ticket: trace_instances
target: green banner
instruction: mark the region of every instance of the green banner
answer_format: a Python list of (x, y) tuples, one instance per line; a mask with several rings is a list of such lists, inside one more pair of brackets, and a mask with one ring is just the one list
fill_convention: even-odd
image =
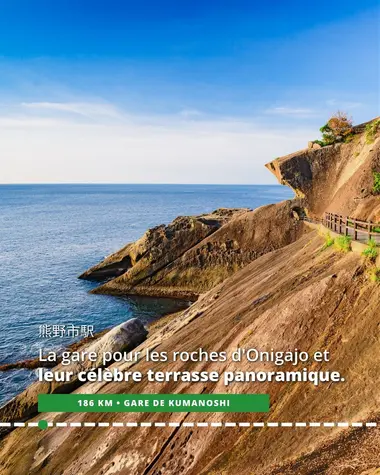
[(269, 412), (269, 395), (264, 394), (151, 394), (42, 394), (38, 396), (38, 412), (45, 412), (159, 412)]

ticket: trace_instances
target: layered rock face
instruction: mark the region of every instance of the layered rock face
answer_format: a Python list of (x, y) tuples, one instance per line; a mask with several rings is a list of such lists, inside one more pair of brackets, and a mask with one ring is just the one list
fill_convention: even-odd
[(128, 271), (132, 282), (139, 282), (153, 274), (180, 256), (189, 249), (214, 232), (234, 217), (249, 210), (239, 209), (219, 209), (208, 215), (178, 217), (168, 225), (160, 225), (148, 230), (140, 239), (133, 243), (128, 244), (119, 251), (109, 256), (99, 264), (82, 274), (80, 278), (100, 281), (121, 275)]
[(191, 299), (196, 299), (199, 294), (210, 289), (261, 255), (284, 246), (296, 240), (306, 231), (303, 225), (292, 212), (297, 206), (297, 201), (290, 200), (274, 205), (264, 206), (253, 211), (245, 210), (218, 210), (208, 216), (192, 217), (180, 217), (167, 226), (163, 225), (148, 231), (141, 239), (125, 247), (82, 275), (81, 278), (99, 279), (106, 276), (112, 278), (92, 292), (98, 293), (167, 296)]
[(276, 176), (280, 183), (290, 186), (300, 199), (300, 203), (311, 217), (321, 217), (325, 211), (332, 212), (365, 220), (380, 221), (380, 197), (373, 194), (374, 177), (372, 172), (380, 172), (380, 130), (369, 140), (364, 124), (354, 128), (354, 133), (349, 142), (337, 144), (315, 149), (306, 149), (277, 159), (267, 164), (267, 168)]
[[(195, 351), (199, 348), (230, 353), (238, 348), (256, 348), (262, 351), (277, 350), (330, 351), (329, 363), (311, 362), (309, 369), (316, 371), (340, 371), (346, 382), (322, 384), (317, 388), (311, 383), (234, 383), (227, 387), (221, 383), (148, 383), (145, 379), (140, 383), (87, 383), (76, 392), (91, 393), (269, 393), (272, 408), (268, 414), (240, 413), (136, 413), (42, 414), (38, 417), (51, 422), (110, 422), (110, 427), (83, 428), (17, 429), (0, 442), (0, 465), (2, 474), (80, 474), (177, 475), (181, 473), (188, 475), (214, 474), (245, 475), (256, 473), (263, 475), (307, 475), (323, 473), (333, 475), (369, 473), (380, 464), (380, 429), (353, 428), (239, 427), (198, 427), (196, 422), (319, 422), (376, 421), (380, 419), (378, 381), (380, 358), (378, 341), (380, 293), (377, 285), (368, 280), (361, 255), (352, 253), (342, 254), (331, 248), (322, 251), (323, 239), (314, 231), (290, 245), (262, 256), (204, 295), (194, 304), (151, 336), (137, 349), (142, 352), (149, 348), (159, 351)], [(153, 363), (142, 360), (137, 363), (116, 363), (112, 366), (126, 371), (132, 368), (143, 373), (150, 369), (158, 371), (278, 371), (273, 362), (183, 363)], [(112, 427), (112, 422), (192, 422), (194, 427)], [(290, 362), (284, 369), (294, 371)]]

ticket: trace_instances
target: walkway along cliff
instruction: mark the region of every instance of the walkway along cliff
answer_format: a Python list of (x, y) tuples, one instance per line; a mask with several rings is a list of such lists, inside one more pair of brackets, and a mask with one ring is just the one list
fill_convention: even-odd
[[(45, 431), (34, 428), (18, 428), (0, 441), (0, 472), (5, 475), (30, 474), (226, 475), (304, 475), (319, 474), (338, 475), (375, 474), (380, 464), (380, 395), (378, 389), (380, 369), (380, 314), (380, 271), (374, 262), (357, 252), (344, 252), (326, 244), (325, 237), (309, 227), (301, 218), (319, 219), (326, 211), (379, 223), (380, 200), (374, 189), (374, 173), (380, 173), (379, 134), (369, 144), (365, 130), (359, 128), (352, 141), (315, 150), (306, 149), (268, 164), (280, 181), (292, 187), (298, 196), (293, 200), (249, 211), (222, 212), (212, 229), (206, 217), (186, 218), (188, 231), (193, 237), (177, 239), (182, 233), (176, 224), (151, 231), (141, 241), (131, 244), (85, 274), (85, 278), (97, 278), (96, 271), (106, 270), (108, 281), (97, 291), (193, 295), (197, 300), (189, 308), (158, 326), (138, 348), (142, 352), (151, 347), (159, 351), (195, 351), (199, 348), (231, 352), (239, 347), (282, 350), (329, 351), (329, 363), (310, 362), (310, 368), (317, 371), (336, 370), (344, 376), (345, 381), (316, 387), (309, 383), (234, 383), (226, 388), (222, 383), (129, 383), (87, 383), (75, 390), (82, 393), (269, 393), (272, 408), (268, 414), (212, 413), (179, 413), (41, 414), (27, 421), (47, 420), (53, 426)], [(150, 363), (140, 360), (132, 367), (144, 373), (148, 368), (172, 371), (196, 370), (219, 371), (277, 371), (273, 363), (197, 363)], [(158, 250), (160, 244), (174, 256), (168, 263)], [(128, 370), (132, 363), (114, 363), (120, 370)], [(155, 248), (149, 246), (150, 233), (155, 234)], [(132, 269), (142, 260), (140, 275)], [(57, 421), (67, 427), (56, 427)], [(91, 421), (96, 427), (85, 427)]]

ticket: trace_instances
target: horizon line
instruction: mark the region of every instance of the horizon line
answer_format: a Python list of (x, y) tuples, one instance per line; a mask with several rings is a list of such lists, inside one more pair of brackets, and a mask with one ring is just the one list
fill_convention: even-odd
[(60, 186), (64, 185), (73, 186), (122, 186), (133, 185), (162, 186), (230, 186), (279, 186), (291, 189), (287, 185), (283, 185), (279, 183), (179, 183), (169, 183), (161, 182), (157, 183), (147, 182), (41, 182), (29, 183), (15, 182), (13, 183), (0, 183), (0, 186)]

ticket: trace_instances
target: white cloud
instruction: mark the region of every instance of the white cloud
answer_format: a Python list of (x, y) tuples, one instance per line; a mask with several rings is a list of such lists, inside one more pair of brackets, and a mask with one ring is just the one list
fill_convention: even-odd
[(65, 103), (55, 102), (25, 102), (20, 104), (23, 108), (40, 111), (54, 111), (75, 114), (91, 119), (96, 120), (100, 118), (106, 118), (122, 120), (125, 119), (124, 114), (111, 104), (103, 103), (79, 102), (69, 102)]
[[(178, 120), (178, 114), (159, 116), (141, 116), (128, 114), (109, 104), (103, 109), (96, 103), (57, 103), (44, 102), (25, 104), (0, 118), (0, 154), (2, 161), (0, 183), (55, 183), (59, 182), (82, 183), (275, 183), (275, 180), (263, 165), (275, 157), (304, 147), (309, 139), (314, 137), (315, 131), (303, 128), (285, 127), (265, 127), (254, 121), (225, 118), (212, 119), (201, 116), (195, 120)], [(62, 116), (61, 111), (71, 113)]]
[(202, 116), (202, 112), (196, 109), (184, 109), (180, 111), (180, 115), (185, 118), (197, 118), (201, 116)]
[(326, 101), (327, 106), (332, 106), (337, 109), (342, 109), (347, 110), (356, 109), (362, 107), (363, 105), (362, 103), (358, 102), (340, 101), (336, 99), (331, 99)]
[(305, 118), (310, 117), (314, 117), (318, 115), (314, 110), (306, 108), (279, 107), (272, 107), (274, 108), (270, 108), (265, 111), (266, 114), (271, 114), (289, 117)]

